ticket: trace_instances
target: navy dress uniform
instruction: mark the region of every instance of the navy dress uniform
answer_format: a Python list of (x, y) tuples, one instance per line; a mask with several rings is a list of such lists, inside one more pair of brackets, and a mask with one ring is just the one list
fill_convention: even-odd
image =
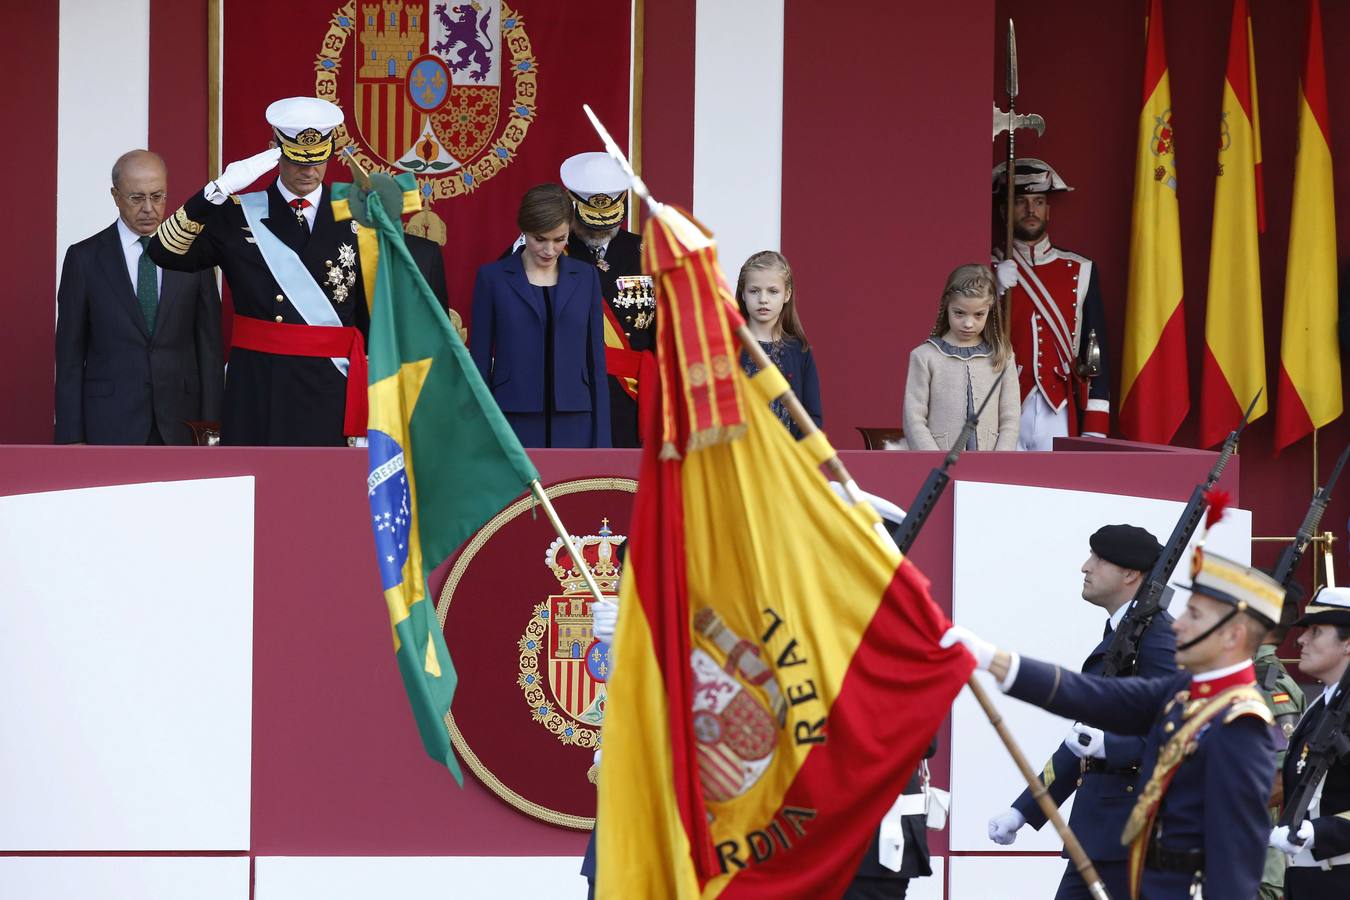
[[(1014, 240), (1013, 253), (1018, 281), (1011, 289), (1010, 339), (1018, 362), (1023, 414), (1020, 442), (1024, 448), (1049, 450), (1053, 429), (1046, 428), (1048, 418), (1058, 422), (1059, 434), (1104, 436), (1109, 429), (1110, 408), (1106, 321), (1096, 265), (1088, 258), (1055, 245), (1045, 233), (1033, 243)], [(1026, 158), (1016, 161), (1014, 190), (1017, 195), (1062, 193), (1074, 190), (1050, 166), (1041, 160)], [(1006, 162), (993, 169), (993, 192), (996, 200), (1006, 200)], [(1091, 364), (1098, 370), (1091, 378), (1079, 373)], [(1004, 250), (994, 251), (994, 262), (1001, 261)]]
[[(1119, 838), (1136, 800), (1136, 785), (1147, 742), (1140, 734), (1104, 734), (1104, 758), (1081, 759), (1063, 742), (1042, 770), (1041, 780), (1058, 806), (1075, 795), (1069, 823), (1112, 896), (1128, 897), (1127, 849)], [(1163, 548), (1146, 529), (1124, 525), (1108, 525), (1095, 532), (1088, 541), (1098, 557), (1123, 568), (1146, 572), (1152, 568)], [(1135, 676), (1146, 678), (1171, 677), (1177, 670), (1175, 660), (1176, 640), (1172, 628), (1173, 618), (1164, 610), (1152, 619), (1140, 642)], [(1106, 652), (1128, 604), (1107, 623), (1102, 639), (1083, 663), (1081, 672), (1097, 676), (1103, 673)], [(1086, 885), (1070, 862), (1055, 897), (1059, 900), (1090, 897)], [(1038, 831), (1047, 819), (1027, 789), (1011, 805)]]
[[(1257, 896), (1268, 833), (1267, 803), (1273, 782), (1275, 745), (1272, 716), (1256, 685), (1251, 660), (1197, 676), (1187, 672), (1153, 678), (1108, 678), (1065, 671), (1056, 666), (1022, 657), (1018, 663), (1008, 694), (1051, 711), (1118, 733), (1144, 736), (1145, 743), (1135, 801), (1119, 839), (1128, 846), (1132, 896), (1158, 900), (1190, 898), (1203, 889), (1203, 897), (1239, 900)], [(1234, 607), (1219, 625), (1242, 610), (1272, 628), (1279, 618), (1283, 589), (1265, 574), (1213, 554), (1197, 553), (1191, 590)]]
[(643, 353), (652, 352), (655, 339), (655, 298), (652, 278), (642, 274), (640, 236), (621, 228), (627, 214), (626, 198), (631, 181), (614, 160), (605, 152), (586, 152), (567, 158), (560, 167), (560, 179), (574, 199), (574, 220), (567, 251), (570, 257), (596, 266), (605, 303), (605, 353), (609, 387), (612, 447), (640, 447), (637, 413), (638, 374)]
[[(1350, 757), (1343, 757), (1331, 766), (1310, 804), (1306, 821), (1312, 825), (1312, 840), (1291, 858), (1285, 873), (1285, 896), (1290, 900), (1350, 897)], [(1325, 713), (1327, 704), (1335, 695), (1334, 681), (1310, 704), (1291, 736), (1281, 775), (1286, 803), (1299, 784), (1309, 740)], [(1296, 625), (1307, 626), (1318, 624), (1350, 628), (1350, 588), (1323, 588), (1313, 599)]]
[[(337, 106), (315, 97), (298, 97), (276, 101), (265, 111), (277, 148), (233, 164), (162, 223), (146, 250), (162, 268), (195, 272), (219, 265), (231, 289), (234, 316), (221, 422), (222, 443), (240, 445), (342, 445), (365, 432), (365, 334), (369, 318), (360, 269), (355, 221), (335, 221), (329, 190), (321, 185), (304, 197), (293, 194), (279, 178), (262, 191), (237, 194), (272, 169), (283, 156), (293, 166), (321, 166), (331, 158), (342, 113)], [(444, 297), (444, 271), (434, 243), (408, 235), (410, 251), (437, 296)]]

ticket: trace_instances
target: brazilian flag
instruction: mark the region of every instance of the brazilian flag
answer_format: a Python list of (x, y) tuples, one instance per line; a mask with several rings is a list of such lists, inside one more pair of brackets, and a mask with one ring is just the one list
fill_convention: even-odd
[(489, 519), (524, 491), (539, 476), (482, 380), (463, 342), (412, 260), (396, 222), (384, 210), (374, 190), (366, 196), (367, 214), (376, 226), (378, 258), (369, 335), (368, 490), (379, 570), (393, 629), (395, 652), (425, 749), (435, 759), (444, 763), (462, 786), (462, 775), (453, 753), (444, 721), (458, 680), (437, 620), (427, 581), (428, 574)]

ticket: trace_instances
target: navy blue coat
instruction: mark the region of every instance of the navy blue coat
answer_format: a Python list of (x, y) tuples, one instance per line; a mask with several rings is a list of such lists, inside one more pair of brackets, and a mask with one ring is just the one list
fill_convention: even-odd
[[(1275, 770), (1275, 741), (1269, 724), (1252, 711), (1239, 715), (1220, 714), (1199, 732), (1194, 750), (1180, 763), (1161, 801), (1153, 832), (1170, 851), (1202, 849), (1204, 853), (1204, 896), (1218, 898), (1254, 898), (1259, 888), (1270, 826), (1267, 808)], [(1118, 733), (1145, 737), (1138, 792), (1150, 777), (1162, 746), (1184, 720), (1185, 702), (1171, 702), (1190, 687), (1191, 675), (1186, 672), (1155, 678), (1111, 678), (1067, 672), (1056, 666), (1023, 657), (1010, 695), (1066, 717)], [(1154, 900), (1190, 898), (1190, 875), (1144, 868), (1140, 896)]]
[[(1145, 742), (1144, 737), (1106, 732), (1105, 737), (1105, 771), (1083, 772), (1082, 761), (1062, 742), (1040, 774), (1057, 806), (1077, 792), (1069, 823), (1085, 851), (1095, 861), (1127, 860), (1129, 850), (1120, 843), (1120, 836), (1136, 798), (1138, 769), (1143, 757)], [(1163, 612), (1153, 618), (1140, 643), (1138, 677), (1172, 676), (1177, 670), (1174, 658), (1176, 645), (1171, 616)], [(1037, 831), (1045, 824), (1046, 818), (1027, 789), (1012, 804)], [(1103, 671), (1105, 654), (1112, 638), (1108, 633), (1088, 656), (1082, 668), (1083, 673), (1098, 675)]]
[[(513, 255), (479, 267), (474, 289), (469, 345), (474, 360), (503, 413), (543, 413), (546, 311), (537, 292), (527, 281), (521, 256)], [(558, 283), (551, 288), (554, 326), (553, 367), (553, 411), (559, 413), (591, 413), (594, 439), (590, 446), (610, 446), (609, 392), (605, 364), (602, 296), (597, 270), (593, 265), (564, 256), (558, 259)]]

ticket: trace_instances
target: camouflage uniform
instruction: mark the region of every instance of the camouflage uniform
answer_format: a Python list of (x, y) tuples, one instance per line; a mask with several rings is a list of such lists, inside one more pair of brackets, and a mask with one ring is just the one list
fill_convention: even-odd
[[(1261, 644), (1254, 658), (1256, 671), (1257, 687), (1265, 698), (1280, 734), (1278, 741), (1279, 749), (1277, 756), (1278, 764), (1282, 769), (1289, 739), (1305, 708), (1305, 700), (1302, 690), (1278, 659), (1275, 645)], [(1284, 870), (1287, 862), (1285, 855), (1275, 848), (1268, 848), (1259, 895), (1260, 900), (1280, 900), (1283, 896)], [(1278, 810), (1272, 810), (1272, 825), (1278, 817)]]

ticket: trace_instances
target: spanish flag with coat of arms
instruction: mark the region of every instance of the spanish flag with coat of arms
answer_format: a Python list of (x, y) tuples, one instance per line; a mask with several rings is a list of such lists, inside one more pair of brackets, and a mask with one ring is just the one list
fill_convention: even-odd
[(974, 665), (964, 649), (938, 647), (950, 621), (928, 595), (926, 579), (876, 530), (877, 516), (866, 503), (851, 508), (834, 496), (818, 468), (833, 452), (822, 432), (796, 442), (768, 408), (788, 385), (773, 366), (747, 378), (732, 331), (741, 322), (716, 262), (710, 234), (668, 207), (644, 229), (644, 268), (658, 280), (657, 372), (642, 376), (644, 453), (621, 597), (604, 729), (597, 828), (597, 897), (821, 897), (841, 894), (878, 825), (910, 777)]

